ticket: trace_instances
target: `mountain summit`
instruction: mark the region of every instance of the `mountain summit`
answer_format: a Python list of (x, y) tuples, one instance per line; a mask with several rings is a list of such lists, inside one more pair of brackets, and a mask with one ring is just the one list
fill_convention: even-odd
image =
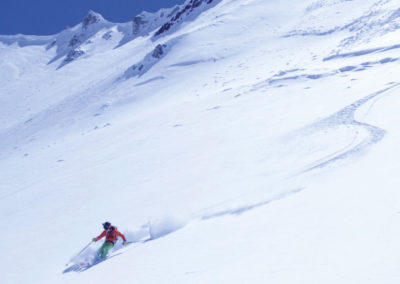
[(82, 28), (85, 30), (87, 30), (90, 25), (101, 23), (109, 23), (98, 13), (96, 13), (90, 10), (83, 20), (82, 23)]

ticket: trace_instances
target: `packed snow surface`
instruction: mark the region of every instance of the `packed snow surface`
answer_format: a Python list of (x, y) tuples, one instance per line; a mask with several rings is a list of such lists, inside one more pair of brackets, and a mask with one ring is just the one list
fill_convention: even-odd
[[(52, 36), (0, 36), (0, 220), (3, 229), (0, 250), (1, 283), (230, 283), (288, 283), (400, 284), (400, 77), (400, 3), (396, 0), (302, 0), (187, 0), (184, 4), (149, 14), (132, 15), (132, 22), (114, 24), (91, 10), (80, 24)], [(89, 243), (102, 232), (101, 223), (112, 221), (130, 242), (125, 248), (119, 241), (106, 261), (93, 261), (102, 242)]]

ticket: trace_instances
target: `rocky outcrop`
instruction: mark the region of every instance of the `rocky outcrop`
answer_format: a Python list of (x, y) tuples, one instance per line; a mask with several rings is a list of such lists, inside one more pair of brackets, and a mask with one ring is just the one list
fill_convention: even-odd
[(153, 48), (155, 49), (148, 54), (147, 54), (143, 60), (135, 64), (125, 71), (125, 78), (129, 78), (137, 76), (141, 76), (145, 73), (160, 60), (165, 56), (170, 49), (172, 47), (168, 44), (160, 44)]
[(82, 24), (82, 29), (87, 30), (90, 25), (102, 22), (105, 22), (105, 19), (99, 14), (92, 11), (89, 11), (85, 18), (83, 19)]
[(80, 57), (84, 55), (86, 53), (82, 50), (78, 49), (74, 49), (69, 52), (66, 56), (66, 57), (61, 64), (57, 69), (58, 69), (71, 62)]
[(161, 9), (154, 13), (143, 12), (136, 16), (132, 21), (129, 30), (124, 30), (120, 29), (121, 32), (125, 33), (125, 35), (120, 42), (119, 45), (120, 46), (138, 37), (143, 36), (148, 36), (152, 31), (156, 30), (166, 22), (170, 20), (176, 13), (180, 11), (181, 6), (175, 6), (168, 9)]
[(92, 11), (89, 11), (82, 21), (82, 23), (72, 28), (67, 29), (57, 35), (53, 41), (47, 46), (47, 50), (55, 47), (57, 48), (55, 57), (50, 60), (49, 64), (53, 63), (61, 58), (66, 57), (62, 62), (58, 67), (58, 69), (69, 63), (82, 56), (84, 53), (82, 46), (86, 43), (90, 43), (90, 39), (96, 34), (103, 29), (111, 28), (114, 24), (107, 21), (99, 14)]
[(163, 44), (159, 44), (150, 52), (139, 62), (133, 65), (125, 71), (124, 76), (127, 80), (132, 77), (139, 76), (139, 77), (143, 75), (147, 72), (156, 64), (166, 57), (167, 55), (173, 47), (173, 46), (177, 44), (182, 37), (178, 37), (173, 39), (172, 39), (167, 42)]
[(162, 35), (176, 27), (181, 23), (185, 21), (190, 21), (196, 18), (204, 11), (211, 8), (220, 2), (222, 0), (190, 0), (184, 7), (175, 13), (169, 21), (165, 23), (159, 28), (155, 34), (155, 37)]

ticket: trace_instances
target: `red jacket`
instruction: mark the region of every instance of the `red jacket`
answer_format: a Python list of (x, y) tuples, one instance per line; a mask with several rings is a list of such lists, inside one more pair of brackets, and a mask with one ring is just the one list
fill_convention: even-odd
[(115, 242), (117, 239), (117, 237), (121, 237), (125, 242), (126, 240), (126, 239), (124, 235), (118, 231), (116, 227), (112, 226), (109, 226), (111, 227), (107, 230), (105, 230), (96, 238), (96, 242), (97, 241), (101, 239), (105, 236), (106, 237), (106, 241), (109, 242), (115, 243)]

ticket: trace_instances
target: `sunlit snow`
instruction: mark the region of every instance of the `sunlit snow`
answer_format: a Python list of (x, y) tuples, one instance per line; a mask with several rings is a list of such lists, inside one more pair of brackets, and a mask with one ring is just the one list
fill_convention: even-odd
[[(2, 232), (1, 283), (253, 283), (400, 284), (400, 126), (400, 2), (393, 0), (306, 0), (300, 1), (278, 0), (187, 0), (185, 4), (149, 14), (132, 15), (132, 22), (113, 24), (93, 11), (78, 25), (53, 36), (0, 36), (0, 217)], [(102, 242), (90, 243), (91, 239), (100, 234), (105, 220), (115, 224), (127, 237), (129, 245), (124, 248), (119, 241), (107, 260), (96, 264), (92, 259)]]

